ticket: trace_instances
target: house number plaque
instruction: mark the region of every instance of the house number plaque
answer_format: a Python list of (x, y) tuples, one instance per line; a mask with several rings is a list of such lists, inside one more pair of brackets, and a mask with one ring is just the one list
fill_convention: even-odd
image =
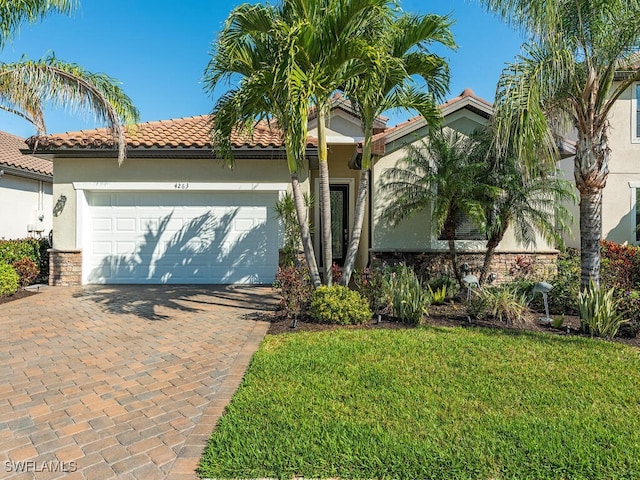
[(174, 188), (180, 190), (184, 190), (189, 189), (189, 183), (175, 183), (174, 186)]

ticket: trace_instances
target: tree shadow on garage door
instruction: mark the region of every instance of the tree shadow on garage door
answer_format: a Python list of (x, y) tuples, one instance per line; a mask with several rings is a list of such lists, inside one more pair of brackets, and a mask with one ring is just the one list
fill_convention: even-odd
[(84, 289), (78, 296), (88, 297), (105, 306), (114, 313), (132, 313), (145, 318), (154, 320), (168, 318), (167, 309), (196, 312), (214, 305), (240, 307), (244, 301), (259, 311), (262, 304), (260, 296), (248, 289), (233, 289), (221, 287), (200, 287), (193, 285), (232, 284), (271, 284), (277, 265), (278, 240), (277, 229), (269, 229), (265, 221), (252, 226), (247, 218), (238, 218), (237, 208), (218, 218), (210, 213), (201, 215), (176, 228), (172, 213), (154, 222), (150, 221), (142, 238), (138, 239), (135, 250), (127, 254), (105, 256), (97, 266), (92, 269), (88, 278), (89, 282), (95, 284), (145, 284), (126, 289), (95, 285)]

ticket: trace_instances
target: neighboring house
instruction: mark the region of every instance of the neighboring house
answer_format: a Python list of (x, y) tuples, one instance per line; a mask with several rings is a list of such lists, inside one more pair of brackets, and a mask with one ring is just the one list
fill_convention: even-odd
[[(50, 279), (53, 284), (97, 283), (272, 283), (277, 270), (281, 230), (274, 211), (274, 203), (291, 188), (281, 133), (265, 124), (258, 124), (250, 138), (238, 136), (232, 139), (236, 162), (235, 168), (222, 168), (211, 151), (208, 116), (143, 123), (128, 135), (128, 158), (118, 167), (115, 148), (107, 131), (103, 129), (28, 139), (36, 156), (53, 160), (56, 173), (54, 188), (54, 249), (52, 253)], [(427, 132), (424, 120), (415, 118), (393, 128), (386, 128), (385, 119), (381, 117), (376, 125), (375, 153), (370, 194), (372, 208), (367, 213), (357, 263), (358, 268), (366, 267), (371, 254), (442, 252), (447, 246), (432, 235), (429, 211), (425, 212), (392, 229), (379, 218), (388, 201), (377, 194), (383, 171), (403, 157), (403, 145), (419, 140)], [(346, 250), (346, 239), (351, 228), (360, 172), (356, 168), (363, 138), (360, 120), (346, 99), (336, 94), (332, 102), (328, 123), (329, 163), (333, 218), (334, 258), (340, 264)], [(459, 96), (441, 106), (445, 125), (467, 133), (486, 123), (492, 112), (490, 104), (466, 90)], [(311, 114), (305, 167), (299, 177), (304, 190), (317, 199), (319, 188), (317, 149), (315, 145), (316, 119)], [(500, 253), (510, 258), (524, 251), (510, 238), (505, 238)], [(477, 252), (485, 245), (483, 239), (462, 241), (461, 247)], [(535, 254), (553, 257), (556, 251), (540, 243)], [(317, 200), (309, 216), (316, 226), (320, 222)], [(320, 252), (319, 235), (315, 235), (316, 255)]]
[(49, 160), (21, 154), (21, 150), (26, 149), (25, 139), (5, 132), (0, 132), (0, 239), (15, 239), (45, 235), (52, 229), (52, 199), (53, 163)]
[[(615, 103), (610, 115), (609, 145), (610, 149), (609, 174), (602, 196), (602, 238), (621, 244), (640, 245), (640, 182), (640, 82), (625, 91)], [(576, 204), (572, 210), (576, 219), (571, 234), (564, 240), (569, 247), (580, 248), (579, 208)], [(566, 178), (574, 183), (574, 156), (561, 160), (560, 166)]]

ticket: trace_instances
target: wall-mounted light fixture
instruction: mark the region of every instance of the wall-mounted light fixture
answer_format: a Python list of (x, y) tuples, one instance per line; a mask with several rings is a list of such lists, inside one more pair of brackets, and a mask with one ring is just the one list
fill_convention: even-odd
[(53, 214), (56, 218), (57, 217), (61, 214), (64, 209), (67, 199), (66, 195), (61, 194), (56, 202), (56, 203), (53, 209)]

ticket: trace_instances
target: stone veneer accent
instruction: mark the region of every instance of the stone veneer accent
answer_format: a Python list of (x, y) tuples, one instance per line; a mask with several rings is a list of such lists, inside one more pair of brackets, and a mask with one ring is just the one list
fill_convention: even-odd
[[(497, 274), (496, 284), (507, 282), (516, 278), (523, 278), (528, 264), (532, 275), (541, 279), (550, 279), (558, 272), (556, 263), (559, 251), (552, 252), (495, 252), (489, 272)], [(372, 263), (384, 262), (395, 264), (402, 262), (413, 267), (418, 275), (428, 278), (444, 274), (453, 276), (449, 255), (448, 251), (400, 252), (381, 252), (371, 251), (371, 257)], [(479, 275), (484, 261), (484, 252), (464, 252), (457, 252), (458, 263), (460, 266), (466, 262), (469, 266), (469, 273)]]
[(49, 277), (49, 285), (54, 286), (79, 286), (82, 282), (82, 250), (62, 250), (50, 249), (48, 251), (50, 256)]

